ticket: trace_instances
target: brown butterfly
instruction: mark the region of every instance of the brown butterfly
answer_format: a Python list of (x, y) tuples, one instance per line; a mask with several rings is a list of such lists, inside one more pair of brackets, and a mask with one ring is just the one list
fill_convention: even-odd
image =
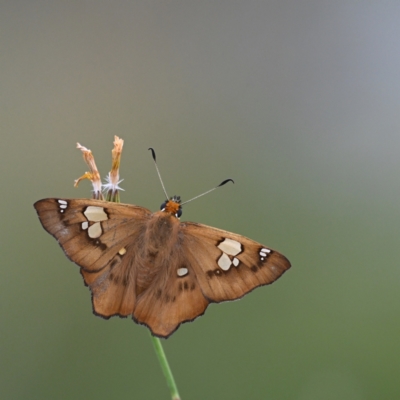
[(38, 201), (34, 205), (43, 227), (56, 238), (69, 259), (79, 266), (86, 286), (91, 289), (94, 314), (106, 318), (116, 315), (122, 317), (132, 316), (135, 322), (146, 325), (155, 336), (167, 338), (184, 322), (191, 321), (204, 313), (209, 303), (239, 299), (256, 287), (272, 283), (290, 268), (290, 263), (282, 254), (243, 236), (194, 222), (180, 222), (182, 204), (179, 196), (175, 196), (161, 204), (161, 210), (154, 213), (140, 206), (96, 200), (51, 198)]

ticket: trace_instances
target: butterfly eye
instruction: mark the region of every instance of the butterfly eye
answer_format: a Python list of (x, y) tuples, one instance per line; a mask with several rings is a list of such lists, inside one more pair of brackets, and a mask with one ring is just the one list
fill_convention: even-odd
[(182, 214), (182, 209), (178, 209), (177, 213), (174, 215), (178, 218), (180, 218)]
[(165, 209), (166, 205), (166, 202), (163, 202), (160, 207), (160, 211), (161, 210)]

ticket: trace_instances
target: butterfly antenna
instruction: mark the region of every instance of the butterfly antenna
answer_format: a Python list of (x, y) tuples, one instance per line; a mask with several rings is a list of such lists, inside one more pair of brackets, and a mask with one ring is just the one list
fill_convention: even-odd
[(169, 199), (169, 197), (167, 193), (161, 177), (157, 164), (156, 160), (156, 156), (155, 152), (153, 148), (150, 148), (147, 150), (151, 150), (153, 159), (154, 160), (156, 169), (162, 186), (164, 192), (167, 200)]
[(182, 203), (180, 204), (182, 205), (186, 204), (194, 200), (207, 194), (224, 185), (229, 182), (235, 183), (234, 182), (232, 179), (227, 179), (225, 180), (217, 186), (195, 197), (189, 200)]

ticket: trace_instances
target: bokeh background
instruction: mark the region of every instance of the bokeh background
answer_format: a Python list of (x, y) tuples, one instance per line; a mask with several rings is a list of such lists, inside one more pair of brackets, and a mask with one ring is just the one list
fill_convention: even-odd
[(236, 182), (184, 207), (183, 220), (193, 220), (246, 235), (284, 253), (292, 261), (292, 269), (271, 286), (258, 289), (239, 301), (210, 306), (204, 317), (185, 325), (163, 343), (183, 399), (352, 399), (400, 399), (399, 373), (400, 359), (399, 285), (400, 198), (400, 3), (396, 1), (329, 1), (325, 0), (233, 1), (56, 1), (1, 1), (0, 24), (1, 245), (0, 288), (1, 325), (0, 395), (1, 399), (169, 399), (169, 394), (146, 329), (126, 319), (103, 320), (92, 315), (89, 291), (84, 287), (77, 267), (68, 261), (54, 239), (42, 229), (32, 205), (38, 199), (48, 197), (90, 197), (90, 184), (84, 181), (76, 190), (72, 181), (88, 170), (75, 146), (78, 141), (92, 150), (102, 175), (109, 171), (113, 136), (118, 135), (125, 140), (121, 174), (124, 179), (122, 201), (157, 210), (164, 198), (148, 148), (154, 146), (167, 190), (188, 199), (231, 177)]

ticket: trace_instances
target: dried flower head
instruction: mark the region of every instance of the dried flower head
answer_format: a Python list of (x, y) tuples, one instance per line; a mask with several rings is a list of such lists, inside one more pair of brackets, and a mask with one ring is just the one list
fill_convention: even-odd
[(80, 181), (84, 179), (88, 179), (92, 182), (93, 188), (93, 198), (96, 199), (103, 200), (103, 196), (101, 190), (102, 187), (100, 175), (95, 162), (94, 157), (91, 151), (85, 147), (77, 143), (77, 148), (81, 150), (83, 154), (83, 157), (90, 169), (90, 172), (87, 172), (79, 178), (74, 181), (74, 186), (77, 187)]
[(121, 159), (121, 155), (124, 141), (117, 136), (114, 136), (114, 147), (112, 151), (112, 166), (111, 170), (108, 174), (105, 179), (106, 182), (102, 185), (103, 187), (103, 191), (106, 192), (106, 199), (110, 201), (119, 201), (119, 195), (118, 190), (124, 190), (118, 185), (123, 181), (119, 179), (119, 168)]

